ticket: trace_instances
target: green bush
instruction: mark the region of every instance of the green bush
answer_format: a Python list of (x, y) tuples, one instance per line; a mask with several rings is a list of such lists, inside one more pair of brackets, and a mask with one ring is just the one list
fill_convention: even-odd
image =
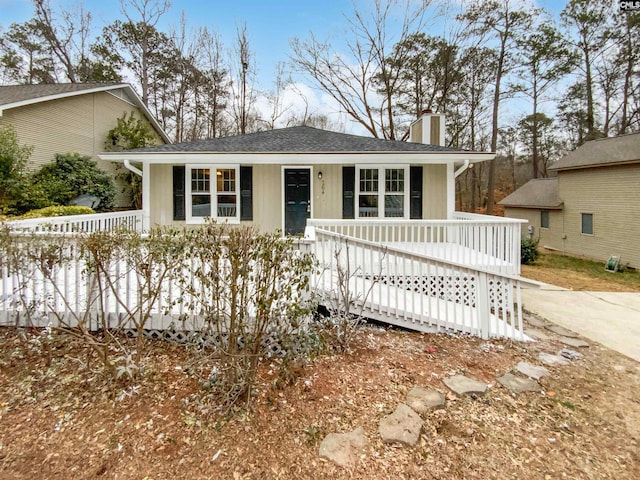
[(53, 217), (75, 215), (82, 215), (95, 213), (95, 211), (89, 207), (83, 206), (51, 206), (40, 209), (32, 210), (19, 217), (23, 219), (49, 217)]
[(98, 168), (96, 162), (89, 157), (74, 153), (56, 154), (54, 161), (41, 167), (33, 176), (33, 185), (35, 190), (39, 192), (46, 204), (34, 205), (42, 207), (53, 204), (66, 205), (75, 198), (84, 194), (94, 195), (100, 199), (98, 210), (103, 211), (108, 210), (112, 207), (115, 194), (115, 189), (112, 177)]
[(539, 255), (538, 246), (538, 239), (524, 238), (521, 241), (521, 264), (527, 265), (531, 264), (535, 262)]
[(13, 214), (21, 212), (20, 205), (25, 195), (29, 192), (28, 183), (28, 177), (26, 171), (26, 166), (33, 148), (25, 145), (20, 145), (15, 130), (10, 126), (0, 126), (0, 214)]

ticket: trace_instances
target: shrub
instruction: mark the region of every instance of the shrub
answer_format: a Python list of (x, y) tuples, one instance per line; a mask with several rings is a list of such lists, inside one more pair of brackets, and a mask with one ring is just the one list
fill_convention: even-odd
[[(136, 117), (132, 111), (127, 118), (126, 112), (122, 117), (117, 119), (117, 125), (108, 132), (105, 144), (105, 151), (120, 151), (146, 147), (156, 145), (157, 143), (156, 137), (148, 122)], [(130, 191), (132, 203), (133, 207), (139, 209), (142, 205), (142, 183), (140, 177), (127, 169), (123, 169), (123, 165), (119, 162), (115, 163), (117, 172), (116, 178), (124, 181)]]
[(34, 188), (39, 191), (48, 204), (66, 205), (73, 199), (83, 194), (94, 195), (100, 199), (98, 210), (103, 211), (108, 210), (112, 207), (115, 194), (115, 189), (112, 177), (98, 168), (96, 162), (89, 157), (74, 153), (56, 154), (54, 161), (41, 167), (34, 175), (33, 180)]
[(0, 213), (18, 213), (21, 211), (19, 207), (24, 195), (30, 191), (28, 187), (28, 178), (26, 174), (26, 165), (32, 151), (32, 147), (19, 144), (16, 132), (11, 126), (0, 126)]
[(531, 264), (535, 262), (539, 255), (538, 247), (539, 239), (523, 238), (521, 241), (521, 264), (526, 265)]
[(51, 206), (43, 208), (31, 210), (20, 217), (24, 219), (48, 217), (53, 217), (75, 215), (82, 215), (95, 213), (95, 211), (89, 207), (83, 206)]
[[(204, 384), (213, 390), (218, 404), (224, 410), (241, 404), (250, 405), (259, 364), (267, 355), (263, 347), (274, 339), (291, 353), (283, 359), (283, 368), (290, 368), (300, 362), (292, 356), (295, 348), (289, 340), (297, 337), (309, 318), (312, 307), (309, 283), (309, 276), (313, 262), (311, 256), (296, 251), (292, 239), (283, 240), (278, 234), (263, 234), (250, 227), (236, 228), (210, 224), (189, 233), (189, 263), (192, 267), (192, 275), (178, 279), (184, 291), (183, 298), (185, 312), (202, 317), (217, 345), (212, 355), (218, 360)], [(307, 347), (315, 342), (303, 341)], [(301, 356), (307, 356), (302, 347)]]

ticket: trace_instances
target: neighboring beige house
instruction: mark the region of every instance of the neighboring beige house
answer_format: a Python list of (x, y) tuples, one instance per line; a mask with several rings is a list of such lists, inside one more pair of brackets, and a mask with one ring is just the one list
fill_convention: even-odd
[[(573, 151), (553, 165), (550, 170), (557, 173), (557, 177), (532, 180), (500, 202), (505, 208), (505, 217), (527, 219), (534, 229), (533, 236), (540, 239), (540, 246), (571, 254), (605, 261), (612, 255), (620, 256), (621, 264), (640, 269), (640, 132), (621, 136), (590, 141)], [(529, 235), (525, 224), (522, 234)]]
[(287, 234), (303, 233), (307, 219), (452, 219), (455, 207), (455, 177), (472, 163), (490, 160), (495, 155), (444, 147), (444, 116), (426, 113), (411, 126), (412, 139), (426, 140), (431, 143), (393, 141), (326, 131), (305, 126), (293, 127), (243, 135), (102, 154), (102, 159), (127, 163), (132, 161), (143, 165), (143, 227), (147, 230), (151, 225), (184, 224), (200, 224), (208, 216), (219, 222), (256, 224), (264, 231), (281, 230)]
[[(76, 152), (92, 157), (103, 170), (114, 173), (116, 168), (111, 162), (100, 160), (97, 154), (104, 151), (107, 134), (117, 123), (117, 119), (132, 112), (148, 121), (156, 135), (158, 144), (170, 143), (169, 138), (129, 84), (97, 83), (99, 84), (51, 84), (0, 86), (0, 125), (12, 125), (16, 131), (20, 142), (34, 147), (30, 162), (30, 168), (34, 169), (53, 160), (56, 153)], [(116, 206), (128, 206), (129, 196), (121, 193), (119, 187)]]

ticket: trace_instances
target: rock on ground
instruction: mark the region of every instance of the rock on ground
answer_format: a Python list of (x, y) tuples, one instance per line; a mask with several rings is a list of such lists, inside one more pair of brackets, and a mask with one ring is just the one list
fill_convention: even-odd
[(513, 392), (517, 394), (522, 393), (529, 391), (538, 391), (540, 388), (539, 384), (534, 380), (528, 378), (524, 378), (516, 376), (510, 373), (507, 373), (501, 377), (497, 378), (498, 382)]
[(541, 366), (534, 365), (530, 363), (526, 362), (519, 362), (516, 367), (516, 369), (518, 372), (531, 378), (537, 380), (547, 375), (548, 375), (548, 370)]
[(415, 387), (408, 393), (406, 402), (409, 407), (418, 413), (425, 413), (433, 409), (443, 407), (445, 403), (445, 396), (441, 393), (434, 390), (429, 390), (419, 387)]
[(392, 415), (384, 417), (380, 422), (379, 427), (379, 432), (382, 438), (385, 443), (400, 443), (409, 446), (414, 446), (419, 440), (423, 422), (419, 415), (407, 405), (400, 403)]
[(576, 351), (569, 349), (564, 348), (566, 349), (559, 350), (558, 355), (565, 358), (569, 360), (578, 360), (582, 358), (583, 356), (582, 354)]
[(459, 395), (475, 393), (478, 394), (483, 394), (487, 388), (486, 384), (475, 379), (460, 375), (454, 375), (456, 376), (449, 377), (443, 380), (446, 386)]
[(360, 427), (348, 433), (331, 433), (326, 436), (321, 443), (319, 449), (319, 456), (329, 460), (343, 467), (349, 467), (354, 465), (358, 459), (358, 455), (367, 444), (367, 440), (362, 427)]
[(541, 330), (532, 328), (524, 329), (524, 333), (530, 337), (533, 337), (539, 340), (550, 340), (551, 338), (552, 337)]
[(565, 366), (570, 364), (570, 360), (562, 356), (550, 354), (545, 352), (539, 352), (538, 358), (541, 362), (551, 366)]

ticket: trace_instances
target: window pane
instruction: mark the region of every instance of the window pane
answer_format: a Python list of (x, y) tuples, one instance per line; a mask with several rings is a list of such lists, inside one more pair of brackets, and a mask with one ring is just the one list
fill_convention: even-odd
[(549, 228), (549, 212), (547, 211), (541, 211), (541, 215), (540, 224), (541, 228)]
[(378, 192), (378, 169), (360, 169), (360, 192)]
[(584, 234), (588, 234), (592, 235), (593, 233), (593, 214), (589, 214), (583, 213), (582, 216), (582, 233)]
[(211, 197), (208, 195), (192, 195), (192, 217), (206, 217), (211, 216)]
[(378, 195), (359, 195), (359, 217), (378, 217)]
[(404, 169), (386, 169), (385, 174), (385, 192), (404, 192)]
[(217, 217), (236, 217), (236, 195), (217, 195)]
[(235, 169), (219, 169), (216, 171), (217, 183), (217, 192), (236, 192), (236, 173)]
[(404, 195), (385, 195), (385, 217), (404, 217)]
[(191, 191), (195, 193), (208, 193), (210, 190), (210, 169), (191, 169)]

